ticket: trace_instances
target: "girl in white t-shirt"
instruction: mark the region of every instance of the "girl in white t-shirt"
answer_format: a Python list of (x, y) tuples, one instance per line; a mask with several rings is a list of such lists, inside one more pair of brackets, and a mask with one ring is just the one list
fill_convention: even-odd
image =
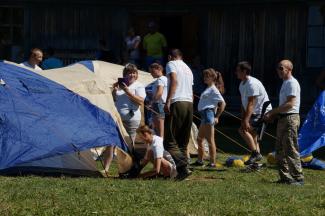
[(132, 141), (132, 145), (130, 147), (132, 151), (133, 148), (136, 135), (136, 129), (140, 126), (141, 116), (140, 106), (144, 104), (144, 99), (146, 96), (144, 85), (143, 85), (137, 81), (138, 77), (138, 72), (137, 67), (133, 64), (129, 64), (124, 67), (123, 73), (123, 77), (127, 79), (122, 82), (117, 82), (113, 84), (113, 92), (112, 92), (116, 107), (121, 117), (124, 126), (130, 137)]
[(222, 77), (221, 73), (210, 68), (203, 71), (204, 83), (208, 86), (201, 95), (198, 106), (198, 110), (201, 116), (201, 124), (199, 128), (198, 139), (197, 137), (198, 145), (198, 159), (193, 165), (199, 166), (203, 166), (204, 147), (203, 144), (205, 138), (208, 142), (209, 145), (210, 163), (206, 166), (211, 167), (216, 167), (216, 149), (214, 133), (214, 125), (218, 124), (220, 116), (224, 110), (226, 105), (224, 100), (221, 94), (224, 93), (224, 86)]
[(152, 98), (151, 105), (152, 109), (156, 112), (153, 112), (153, 127), (155, 130), (157, 135), (161, 137), (163, 137), (164, 133), (164, 118), (165, 120), (164, 106), (166, 101), (167, 95), (167, 83), (168, 85), (167, 77), (163, 75), (163, 68), (160, 64), (156, 63), (153, 63), (149, 68), (149, 72), (151, 73), (152, 77), (156, 79), (152, 86)]
[(144, 157), (139, 164), (143, 167), (146, 166), (150, 162), (154, 163), (153, 169), (146, 172), (142, 173), (139, 177), (147, 178), (154, 177), (158, 175), (163, 175), (164, 177), (168, 177), (172, 178), (176, 177), (177, 173), (176, 169), (176, 165), (171, 155), (164, 149), (163, 144), (163, 138), (155, 135), (154, 136), (153, 131), (146, 125), (142, 125), (137, 130), (139, 138), (147, 144), (147, 149)]

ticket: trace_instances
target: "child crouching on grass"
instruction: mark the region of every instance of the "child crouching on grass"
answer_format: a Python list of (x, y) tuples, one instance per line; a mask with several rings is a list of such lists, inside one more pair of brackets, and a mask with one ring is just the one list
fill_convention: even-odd
[(154, 135), (152, 130), (148, 126), (144, 125), (138, 128), (137, 131), (139, 138), (148, 145), (144, 158), (141, 160), (140, 165), (144, 167), (150, 162), (152, 162), (154, 166), (152, 170), (143, 173), (138, 177), (147, 178), (154, 177), (159, 175), (163, 175), (164, 177), (168, 177), (173, 178), (177, 176), (176, 166), (174, 161), (169, 153), (164, 149), (163, 144), (163, 140), (161, 137)]
[(204, 152), (203, 140), (206, 139), (209, 145), (210, 162), (206, 167), (215, 168), (216, 166), (216, 149), (214, 131), (215, 130), (214, 125), (218, 124), (220, 115), (221, 115), (225, 108), (226, 104), (221, 94), (225, 93), (224, 92), (224, 85), (221, 73), (210, 68), (203, 71), (204, 83), (208, 86), (201, 95), (198, 106), (198, 110), (200, 114), (201, 118), (201, 123), (199, 129), (197, 141), (198, 141), (198, 160), (194, 163), (190, 165), (197, 166), (204, 166), (203, 160)]

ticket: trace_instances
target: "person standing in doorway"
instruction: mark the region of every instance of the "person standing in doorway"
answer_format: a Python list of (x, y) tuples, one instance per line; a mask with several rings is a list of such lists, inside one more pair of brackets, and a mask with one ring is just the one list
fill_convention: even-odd
[(304, 184), (304, 177), (300, 157), (298, 143), (298, 130), (300, 123), (299, 111), (300, 107), (300, 93), (301, 91), (299, 83), (292, 75), (293, 65), (291, 61), (287, 60), (283, 60), (278, 64), (277, 71), (278, 75), (283, 81), (280, 91), (279, 98), (279, 107), (275, 108), (266, 114), (263, 118), (267, 121), (271, 121), (277, 115), (279, 118), (277, 125), (276, 155), (279, 171), (280, 178), (276, 183), (296, 185), (300, 186)]
[(148, 24), (149, 32), (144, 38), (143, 42), (143, 46), (145, 53), (145, 69), (148, 70), (149, 66), (153, 63), (160, 63), (158, 64), (164, 65), (164, 61), (163, 56), (164, 58), (164, 53), (167, 47), (167, 43), (166, 39), (164, 35), (158, 32), (158, 28), (156, 23), (155, 22), (151, 22)]
[(168, 59), (169, 61), (166, 66), (166, 73), (168, 80), (168, 90), (166, 102), (164, 109), (166, 114), (164, 132), (164, 146), (166, 150), (170, 152), (176, 164), (178, 174), (176, 178), (179, 180), (185, 180), (192, 172), (188, 169), (187, 148), (190, 136), (193, 117), (193, 92), (192, 88), (193, 84), (193, 75), (190, 69), (182, 59), (182, 52), (178, 49), (174, 49), (169, 52)]
[[(261, 160), (262, 156), (260, 152), (260, 148), (259, 144), (257, 140), (257, 132), (258, 122), (261, 117), (263, 104), (269, 100), (268, 95), (262, 83), (257, 79), (249, 75), (251, 71), (251, 66), (248, 62), (245, 61), (237, 63), (236, 72), (237, 78), (241, 80), (239, 88), (240, 93), (241, 97), (241, 108), (242, 118), (241, 125), (239, 129), (239, 132), (241, 136), (245, 141), (252, 152), (250, 158), (244, 164), (249, 165)], [(267, 111), (271, 110), (271, 105), (267, 106)]]
[(136, 35), (135, 31), (132, 27), (128, 30), (128, 34), (126, 38), (125, 39), (126, 50), (127, 56), (127, 62), (130, 63), (135, 64), (138, 68), (139, 66), (139, 57), (140, 59), (139, 46), (141, 41), (141, 37), (138, 35)]

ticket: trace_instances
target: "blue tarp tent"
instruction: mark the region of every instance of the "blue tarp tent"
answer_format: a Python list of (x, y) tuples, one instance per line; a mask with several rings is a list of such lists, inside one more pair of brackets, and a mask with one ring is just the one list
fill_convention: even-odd
[(104, 111), (92, 104), (86, 99), (69, 90), (63, 86), (25, 68), (6, 62), (0, 62), (0, 78), (3, 81), (0, 87), (0, 172), (36, 161), (42, 162), (47, 159), (70, 155), (75, 155), (80, 156), (80, 152), (96, 147), (109, 146), (113, 145), (127, 151), (127, 146), (123, 139), (116, 123), (108, 112)]
[(300, 153), (301, 157), (310, 155), (314, 151), (320, 148), (325, 146), (325, 90), (320, 95), (310, 111), (309, 112), (299, 132), (299, 136), (298, 140)]

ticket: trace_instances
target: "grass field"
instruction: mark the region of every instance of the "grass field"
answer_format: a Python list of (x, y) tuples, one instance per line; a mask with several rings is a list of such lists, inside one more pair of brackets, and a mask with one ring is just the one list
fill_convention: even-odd
[[(278, 185), (272, 182), (277, 180), (277, 173), (273, 166), (264, 169), (257, 173), (242, 173), (239, 168), (228, 168), (218, 171), (196, 170), (189, 180), (178, 182), (160, 179), (150, 180), (122, 180), (113, 178), (75, 178), (65, 177), (57, 178), (32, 176), (22, 177), (0, 177), (0, 215), (267, 215), (325, 215), (325, 171), (304, 170), (306, 178), (306, 183), (304, 187), (283, 185)], [(219, 155), (219, 161), (225, 160), (226, 155)], [(110, 174), (117, 174), (115, 167)]]
[[(113, 178), (75, 178), (65, 177), (57, 178), (32, 176), (18, 177), (0, 177), (0, 216), (5, 215), (147, 215), (270, 215), (325, 215), (325, 171), (304, 170), (305, 178), (305, 186), (301, 187), (284, 185), (279, 185), (272, 183), (278, 179), (277, 170), (273, 167), (268, 167), (257, 173), (244, 173), (238, 168), (227, 168), (217, 171), (212, 171), (196, 169), (189, 180), (178, 182), (160, 179), (150, 180), (124, 180)], [(219, 134), (216, 134), (218, 148), (230, 154), (218, 154), (218, 161), (223, 162), (230, 155), (248, 153)], [(232, 122), (223, 120), (231, 126), (220, 128), (233, 138), (242, 143)], [(266, 137), (261, 146), (264, 153), (272, 151), (275, 142), (270, 137)], [(324, 159), (324, 149), (313, 154)], [(116, 166), (113, 165), (110, 175), (117, 176)], [(271, 133), (275, 128), (269, 128)]]

